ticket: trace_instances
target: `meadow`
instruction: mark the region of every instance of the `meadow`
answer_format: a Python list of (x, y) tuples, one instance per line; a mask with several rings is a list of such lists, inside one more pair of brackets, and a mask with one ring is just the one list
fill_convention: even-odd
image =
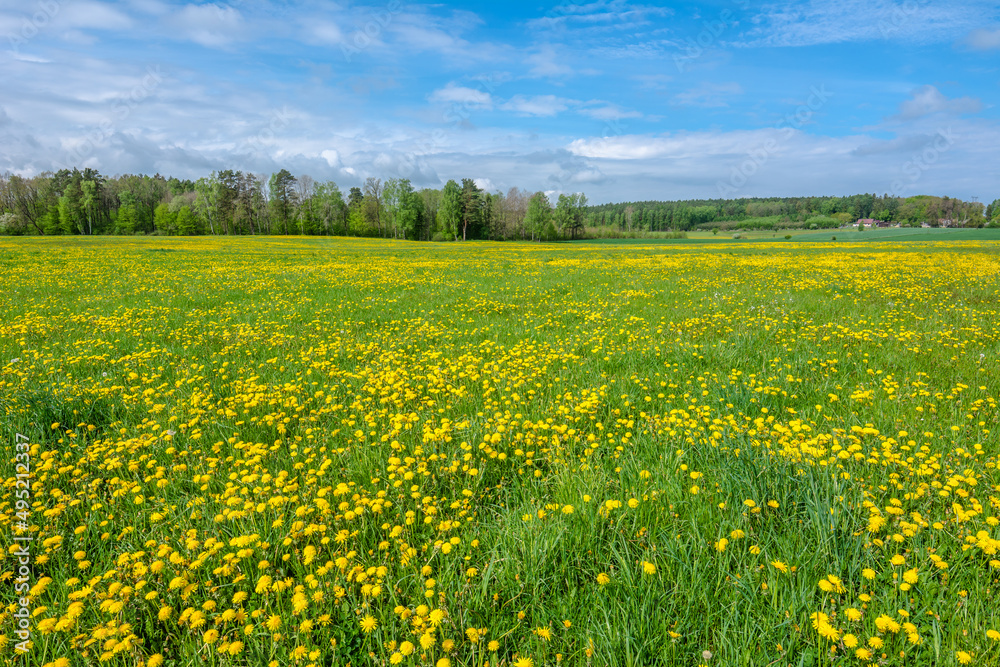
[[(985, 241), (823, 242), (698, 244), (427, 244), (318, 238), (0, 238), (0, 350), (1, 478), (0, 645), (8, 663), (40, 666), (285, 665), (509, 665), (1000, 665), (998, 407), (1000, 396), (1000, 244)], [(30, 647), (18, 655), (18, 545), (30, 536)], [(17, 462), (30, 461), (30, 500), (19, 506)]]

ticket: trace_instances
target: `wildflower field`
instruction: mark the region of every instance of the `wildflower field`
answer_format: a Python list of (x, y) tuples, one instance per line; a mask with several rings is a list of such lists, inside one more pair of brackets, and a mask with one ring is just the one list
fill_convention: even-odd
[[(74, 239), (0, 239), (0, 412), (2, 416), (0, 635), (4, 660), (29, 665), (435, 665), (1000, 665), (1000, 471), (1000, 244), (986, 242), (833, 244), (600, 245), (424, 244), (314, 238)], [(29, 598), (30, 643), (18, 652), (21, 598)], [(22, 544), (30, 545), (30, 587), (18, 584)]]

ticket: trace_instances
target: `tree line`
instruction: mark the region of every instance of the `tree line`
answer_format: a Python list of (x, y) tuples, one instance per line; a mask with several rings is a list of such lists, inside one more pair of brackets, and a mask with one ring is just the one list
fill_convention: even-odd
[(195, 181), (144, 175), (105, 176), (90, 168), (44, 173), (34, 177), (7, 174), (0, 176), (0, 233), (48, 235), (143, 234), (184, 235), (211, 234), (229, 235), (290, 234), (357, 236), (423, 240), (492, 239), (550, 240), (581, 237), (587, 200), (584, 194), (560, 194), (554, 206), (544, 192), (533, 193), (514, 187), (506, 193), (486, 192), (471, 179), (450, 180), (440, 189), (415, 189), (408, 179), (367, 178), (362, 187), (351, 187), (345, 195), (333, 181), (317, 182), (307, 175), (295, 176), (284, 169), (268, 177), (226, 169)]
[(317, 182), (307, 175), (294, 176), (284, 169), (268, 177), (234, 170), (221, 170), (195, 181), (135, 174), (107, 177), (92, 168), (46, 172), (30, 178), (11, 173), (0, 175), (0, 233), (11, 235), (105, 234), (220, 235), (289, 234), (358, 236), (421, 240), (553, 240), (597, 234), (634, 234), (712, 229), (806, 227), (835, 227), (867, 217), (905, 225), (938, 224), (945, 219), (955, 226), (1000, 226), (1000, 198), (985, 208), (981, 203), (946, 197), (860, 194), (844, 197), (755, 198), (629, 202), (589, 205), (585, 194), (560, 194), (554, 203), (546, 193), (510, 188), (506, 193), (485, 191), (472, 179), (450, 180), (440, 189), (415, 189), (408, 179), (367, 178), (361, 186), (350, 187), (345, 194), (333, 181)]
[(909, 226), (926, 223), (936, 227), (945, 219), (958, 226), (985, 226), (994, 223), (1000, 227), (1000, 198), (985, 208), (978, 202), (966, 202), (955, 198), (921, 195), (904, 198), (891, 195), (858, 194), (844, 197), (833, 196), (654, 201), (612, 203), (589, 207), (586, 213), (588, 227), (611, 227), (631, 232), (654, 231), (684, 231), (719, 228), (770, 228), (837, 227), (863, 219), (872, 219)]

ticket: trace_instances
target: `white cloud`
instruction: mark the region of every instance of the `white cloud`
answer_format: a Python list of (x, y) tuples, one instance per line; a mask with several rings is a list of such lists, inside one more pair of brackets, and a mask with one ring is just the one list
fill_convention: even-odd
[(335, 45), (340, 44), (344, 41), (344, 36), (338, 25), (330, 21), (325, 21), (321, 20), (309, 22), (307, 28), (315, 39), (322, 43)]
[(972, 31), (966, 39), (966, 43), (972, 48), (978, 50), (995, 50), (1000, 49), (1000, 28), (991, 30), (987, 29), (977, 29)]
[(624, 109), (616, 104), (597, 101), (597, 106), (581, 109), (580, 113), (598, 120), (607, 121), (631, 118), (642, 118), (643, 114), (637, 111)]
[(742, 88), (737, 82), (718, 83), (705, 82), (690, 90), (675, 95), (672, 99), (673, 104), (681, 106), (712, 107), (724, 107), (728, 106), (727, 98), (744, 93)]
[(572, 75), (574, 71), (572, 68), (560, 61), (555, 49), (552, 45), (547, 44), (540, 47), (537, 52), (530, 55), (525, 59), (525, 63), (531, 66), (529, 72), (529, 76), (540, 77), (560, 77)]
[(51, 60), (37, 56), (16, 51), (8, 52), (13, 59), (23, 62), (44, 64), (52, 62)]
[(765, 5), (763, 11), (751, 20), (756, 26), (742, 35), (735, 43), (740, 46), (791, 47), (877, 40), (898, 40), (910, 43), (937, 43), (951, 41), (982, 24), (982, 15), (994, 12), (995, 6), (990, 0), (970, 0), (960, 3), (932, 3), (925, 0), (842, 0), (835, 2), (824, 0), (811, 0), (804, 2), (784, 0), (775, 4)]
[(61, 4), (61, 11), (55, 14), (54, 23), (60, 28), (66, 29), (85, 28), (107, 30), (126, 30), (132, 28), (134, 24), (131, 18), (108, 4), (97, 2), (66, 2)]
[(188, 4), (170, 16), (167, 22), (182, 37), (209, 48), (224, 47), (243, 38), (245, 26), (241, 13), (231, 6), (210, 4), (202, 5)]
[[(473, 44), (460, 36), (466, 31), (482, 23), (476, 15), (465, 11), (453, 12), (449, 18), (441, 18), (420, 12), (418, 5), (413, 5), (414, 10), (411, 14), (404, 11), (398, 14), (390, 14), (383, 31), (392, 35), (398, 43), (394, 46), (408, 47), (419, 52), (434, 52), (458, 62), (474, 62), (495, 60), (500, 58), (505, 48), (488, 42), (478, 42)], [(411, 6), (407, 5), (403, 8), (409, 10)]]
[(324, 158), (330, 167), (339, 167), (341, 163), (340, 156), (338, 151), (332, 149), (328, 149), (321, 152), (320, 156)]
[(492, 193), (498, 189), (490, 178), (477, 178), (473, 180), (477, 187), (485, 192)]
[(490, 93), (472, 88), (455, 85), (453, 82), (442, 88), (434, 91), (428, 98), (432, 103), (461, 104), (471, 108), (490, 109), (494, 106)]
[(529, 30), (556, 35), (562, 38), (571, 38), (579, 42), (585, 42), (616, 34), (625, 33), (632, 35), (649, 29), (656, 19), (660, 19), (674, 14), (674, 10), (664, 7), (631, 3), (626, 0), (594, 0), (585, 4), (561, 3), (548, 10), (544, 16), (527, 21), (526, 25)]
[(912, 98), (900, 104), (899, 112), (894, 118), (901, 120), (911, 120), (936, 113), (960, 114), (965, 113), (976, 113), (982, 109), (982, 104), (979, 99), (967, 97), (949, 99), (944, 95), (933, 85), (926, 85), (914, 91)]
[(534, 96), (516, 95), (500, 106), (501, 109), (527, 116), (553, 116), (568, 109), (570, 104), (576, 104), (576, 101), (558, 97), (554, 95), (540, 95)]

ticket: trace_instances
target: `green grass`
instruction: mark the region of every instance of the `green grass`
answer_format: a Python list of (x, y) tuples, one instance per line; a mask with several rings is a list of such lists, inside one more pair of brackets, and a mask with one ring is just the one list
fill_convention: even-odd
[[(826, 232), (783, 238), (518, 244), (445, 244), (312, 238), (0, 239), (5, 283), (0, 306), (0, 404), (5, 432), (0, 516), (7, 535), (15, 533), (15, 431), (32, 439), (34, 580), (52, 578), (32, 601), (35, 645), (26, 663), (135, 665), (161, 653), (169, 664), (385, 665), (405, 640), (418, 645), (404, 665), (468, 664), (713, 665), (866, 665), (845, 642), (846, 634), (885, 641), (874, 662), (889, 665), (955, 665), (966, 651), (980, 664), (998, 663), (993, 599), (1000, 575), (997, 465), (1000, 387), (1000, 245), (929, 230), (911, 237), (861, 232), (877, 244), (825, 242)], [(431, 620), (413, 623), (422, 603), (445, 613), (427, 650), (418, 644)], [(14, 559), (0, 560), (0, 600), (12, 606)], [(919, 644), (875, 624), (882, 614), (914, 625)], [(810, 618), (829, 614), (837, 641), (822, 639)], [(325, 595), (295, 612), (295, 589)], [(53, 631), (77, 598), (82, 607), (69, 628)], [(205, 626), (178, 621), (184, 610), (205, 612)], [(0, 633), (13, 643), (13, 617), (0, 619)], [(130, 643), (115, 654), (108, 628)], [(282, 621), (279, 638), (263, 625), (272, 615)], [(911, 568), (919, 581), (907, 591), (899, 585)], [(378, 624), (368, 635), (358, 621), (370, 614)], [(264, 574), (285, 584), (256, 589)], [(860, 622), (845, 618), (848, 606), (864, 611)], [(485, 629), (483, 642), (470, 642), (471, 628)], [(820, 589), (832, 574), (843, 590)], [(887, 523), (871, 528), (873, 508)], [(224, 610), (249, 614), (237, 624)]]
[[(918, 228), (883, 228), (860, 231), (853, 229), (832, 229), (810, 230), (802, 229), (743, 231), (740, 239), (732, 239), (734, 232), (720, 232), (716, 235), (709, 231), (687, 231), (688, 238), (678, 239), (637, 238), (631, 239), (591, 239), (571, 241), (576, 244), (633, 245), (654, 244), (688, 244), (721, 243), (736, 244), (750, 241), (784, 243), (791, 241), (823, 242), (835, 239), (839, 241), (1000, 241), (1000, 229)], [(784, 239), (789, 234), (792, 239)]]

